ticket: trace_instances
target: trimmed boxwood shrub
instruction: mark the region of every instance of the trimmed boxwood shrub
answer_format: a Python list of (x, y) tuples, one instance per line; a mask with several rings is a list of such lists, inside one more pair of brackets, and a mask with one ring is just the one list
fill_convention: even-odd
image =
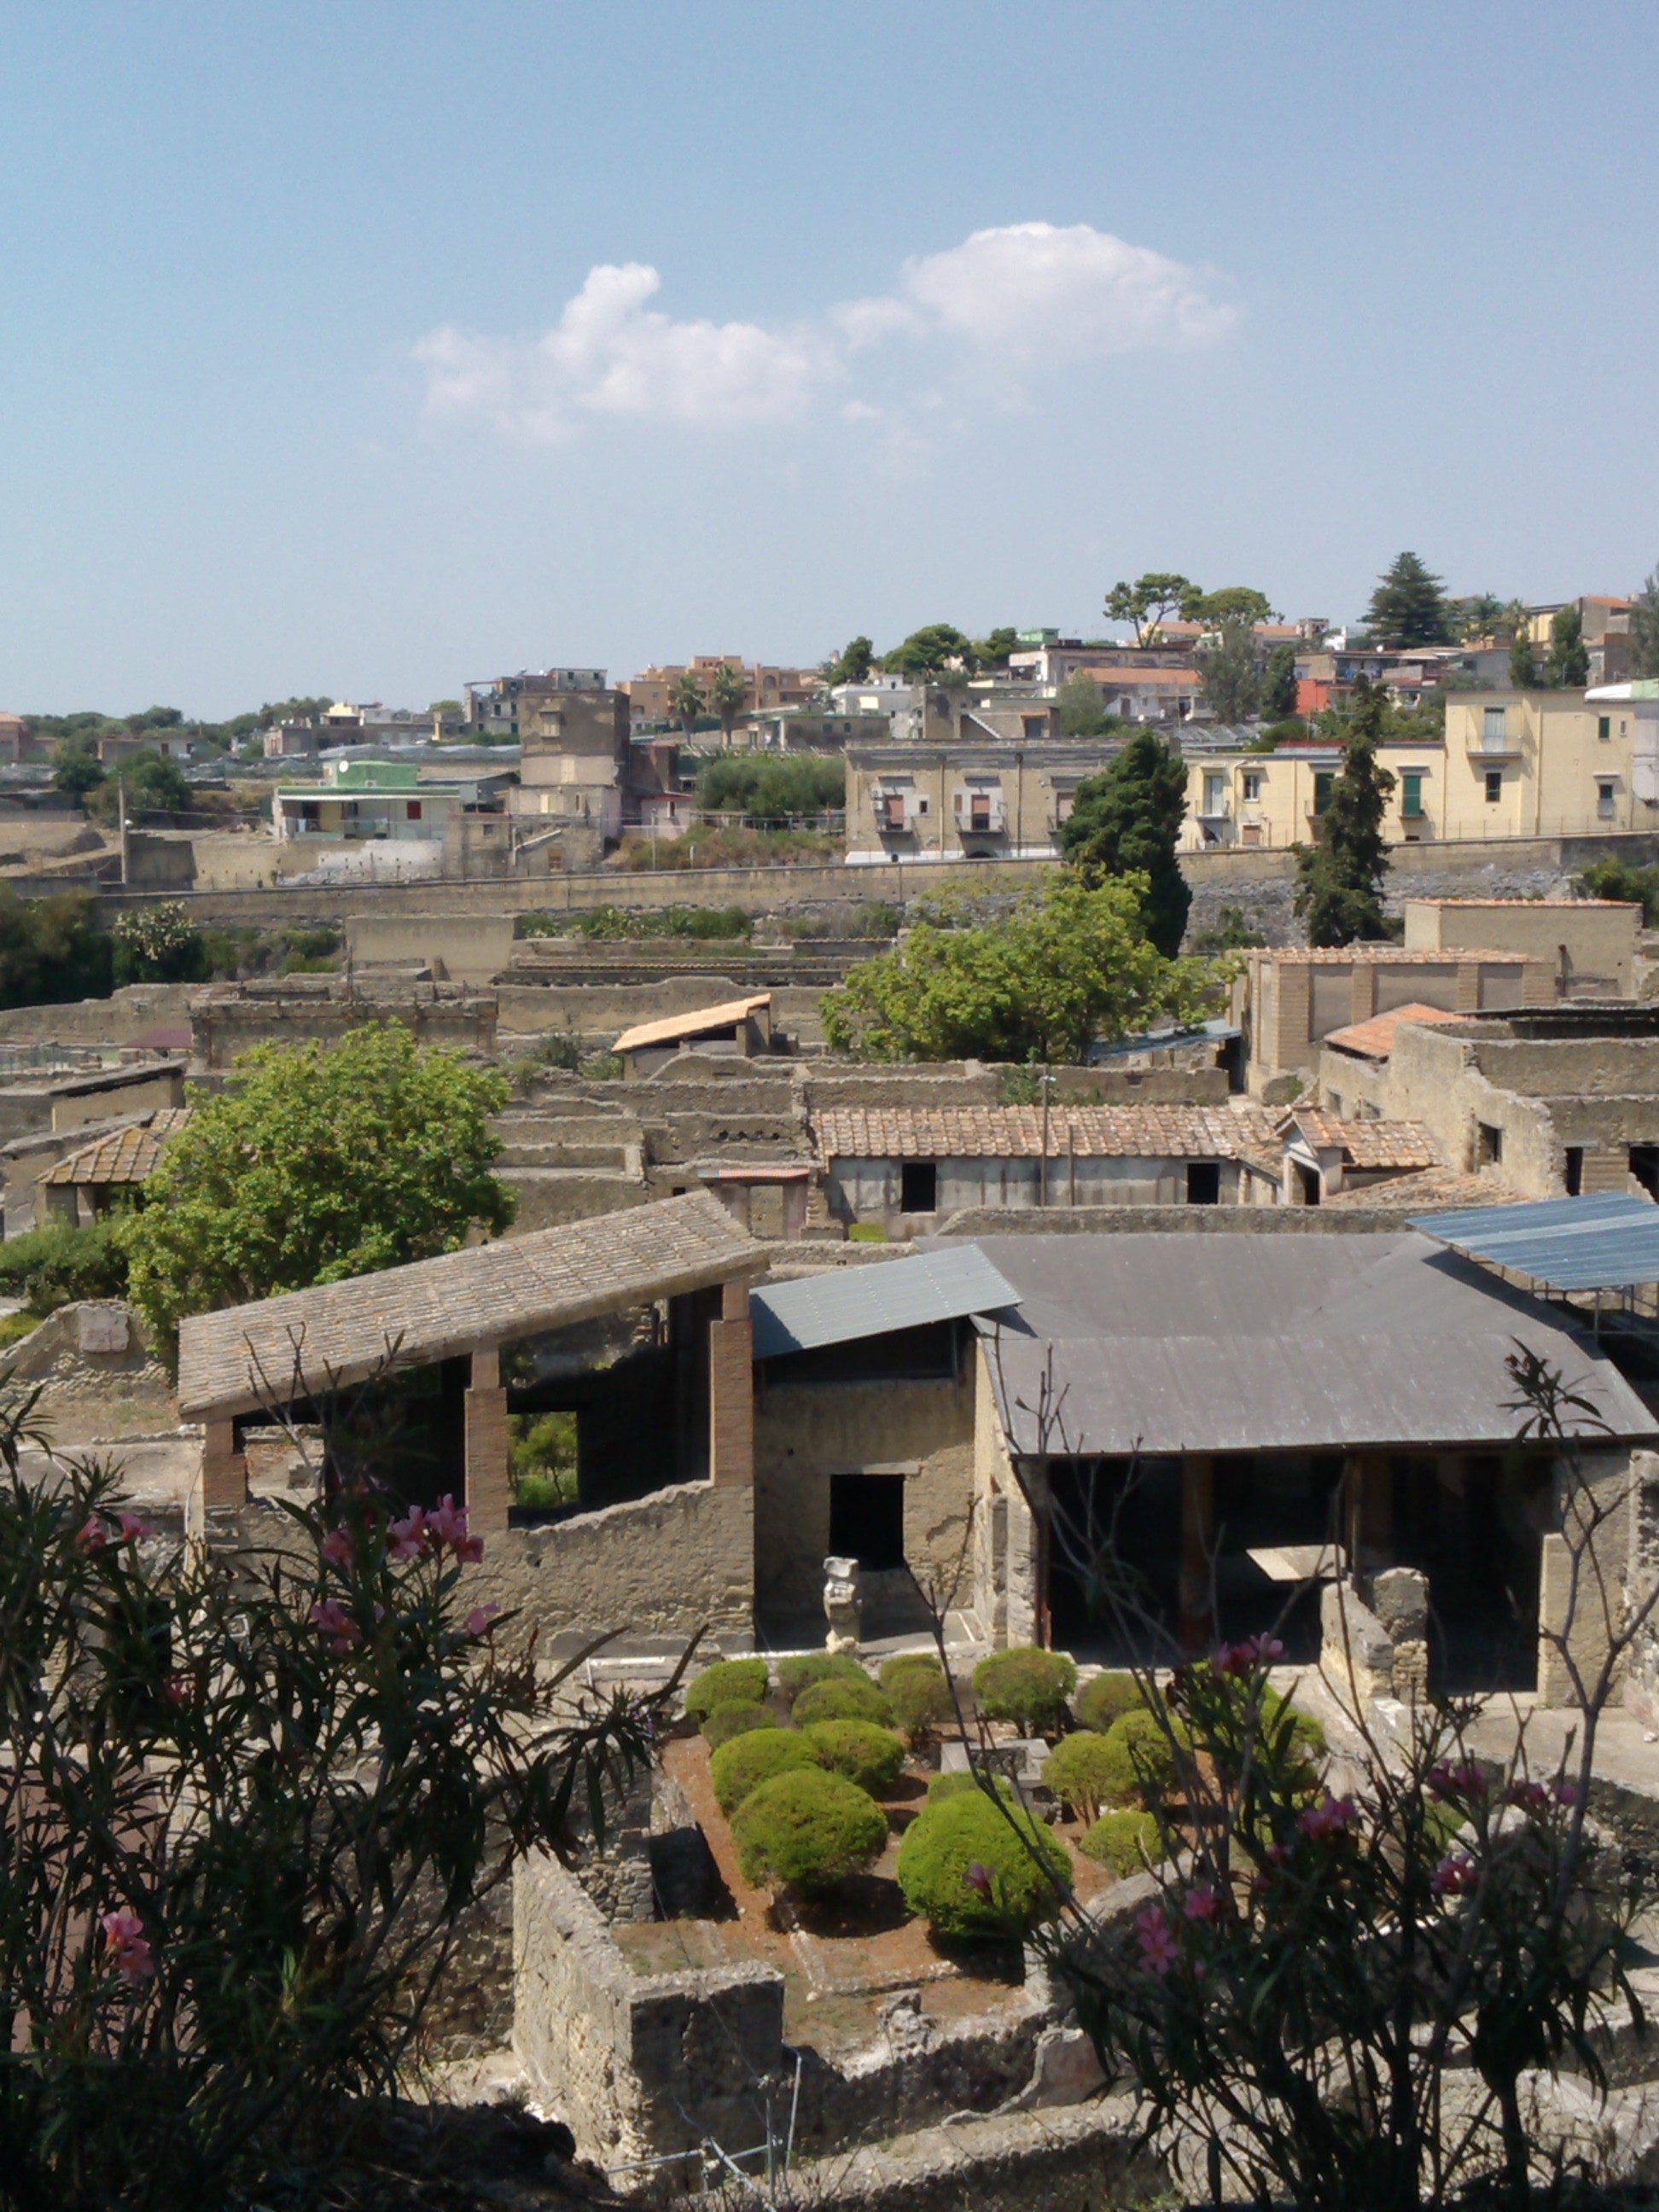
[(1066, 1704), (1076, 1683), (1076, 1666), (1067, 1656), (1033, 1647), (1015, 1647), (989, 1655), (975, 1667), (972, 1680), (975, 1696), (982, 1714), (988, 1719), (1011, 1721), (1030, 1731), (1046, 1732), (1057, 1728), (1063, 1719)]
[(1164, 1856), (1158, 1824), (1150, 1814), (1122, 1808), (1103, 1814), (1079, 1841), (1077, 1848), (1091, 1859), (1103, 1864), (1121, 1877), (1129, 1876), (1160, 1862)]
[(737, 1702), (718, 1705), (701, 1723), (702, 1731), (712, 1751), (736, 1737), (751, 1730), (775, 1728), (780, 1724), (775, 1713), (765, 1705)]
[(1080, 1726), (1103, 1735), (1123, 1713), (1141, 1708), (1146, 1701), (1141, 1686), (1130, 1674), (1121, 1672), (1105, 1672), (1092, 1680), (1076, 1694), (1073, 1707)]
[(898, 1853), (896, 1874), (908, 1909), (927, 1917), (935, 1933), (957, 1936), (1006, 1936), (1023, 1932), (1053, 1909), (1070, 1865), (1064, 1849), (1027, 1812), (1000, 1808), (977, 1789), (928, 1804), (907, 1831)]
[(898, 1781), (903, 1759), (903, 1745), (896, 1735), (871, 1723), (850, 1719), (810, 1723), (800, 1731), (821, 1765), (848, 1780), (874, 1797), (889, 1795)]
[[(744, 1881), (778, 1888), (789, 1884), (811, 1894), (866, 1869), (884, 1850), (889, 1834), (885, 1815), (868, 1795), (842, 1778), (813, 1766), (797, 1772), (782, 1772), (753, 1790), (740, 1804), (731, 1824)], [(728, 1748), (739, 1749), (745, 1738)]]
[(896, 1655), (884, 1662), (879, 1669), (878, 1680), (882, 1689), (891, 1694), (896, 1681), (908, 1672), (917, 1670), (939, 1674), (943, 1672), (937, 1654), (932, 1650), (915, 1650)]
[(823, 1653), (800, 1654), (781, 1661), (777, 1668), (777, 1685), (786, 1702), (791, 1706), (802, 1692), (823, 1680), (854, 1678), (867, 1680), (865, 1671), (853, 1653)]
[(1046, 1786), (1076, 1813), (1092, 1820), (1115, 1796), (1116, 1763), (1106, 1736), (1083, 1730), (1066, 1736), (1050, 1753), (1042, 1772)]
[(767, 1694), (769, 1674), (767, 1662), (761, 1657), (744, 1660), (716, 1662), (699, 1674), (688, 1686), (685, 1695), (685, 1710), (691, 1717), (701, 1722), (718, 1706), (735, 1703), (760, 1704)]
[(912, 1743), (925, 1738), (953, 1716), (954, 1709), (949, 1680), (936, 1656), (919, 1653), (903, 1655), (883, 1666), (880, 1686), (892, 1703), (896, 1723)]
[[(1108, 1796), (1118, 1805), (1149, 1804), (1166, 1795), (1176, 1778), (1176, 1761), (1164, 1721), (1145, 1707), (1121, 1716), (1100, 1740), (1104, 1754), (1101, 1769)], [(1168, 1723), (1182, 1737), (1181, 1723), (1172, 1721)]]
[(891, 1700), (861, 1670), (857, 1679), (848, 1676), (818, 1682), (800, 1693), (793, 1708), (793, 1718), (801, 1728), (823, 1721), (852, 1719), (867, 1721), (884, 1727), (890, 1727), (895, 1718)]
[[(984, 1794), (981, 1784), (970, 1770), (964, 1769), (933, 1774), (927, 1785), (926, 1800), (929, 1806), (973, 1791)], [(994, 1777), (996, 1792), (1010, 1804), (1018, 1802), (1012, 1784), (1005, 1776)]]
[(731, 1815), (751, 1791), (780, 1774), (815, 1766), (817, 1763), (805, 1737), (793, 1730), (773, 1729), (748, 1731), (719, 1747), (710, 1757), (710, 1774), (715, 1796), (722, 1810)]

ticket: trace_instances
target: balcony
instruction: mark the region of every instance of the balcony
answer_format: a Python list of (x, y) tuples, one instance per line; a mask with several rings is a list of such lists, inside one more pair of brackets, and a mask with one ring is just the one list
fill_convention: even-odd
[(1518, 734), (1489, 732), (1483, 730), (1471, 730), (1466, 738), (1465, 749), (1468, 759), (1497, 763), (1519, 760), (1523, 750)]

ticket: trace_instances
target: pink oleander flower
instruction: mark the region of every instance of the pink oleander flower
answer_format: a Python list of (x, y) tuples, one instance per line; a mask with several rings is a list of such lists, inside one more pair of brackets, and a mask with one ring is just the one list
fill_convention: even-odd
[(343, 1566), (349, 1564), (352, 1555), (352, 1540), (349, 1530), (343, 1526), (336, 1526), (325, 1536), (319, 1547), (320, 1558), (331, 1565)]
[(139, 1517), (124, 1510), (118, 1513), (119, 1534), (117, 1540), (119, 1543), (141, 1540), (153, 1534), (152, 1527)]
[(1136, 1917), (1135, 1928), (1145, 1967), (1161, 1978), (1178, 1962), (1179, 1952), (1173, 1930), (1161, 1907), (1150, 1906)]
[(1207, 1884), (1197, 1884), (1188, 1889), (1183, 1900), (1182, 1910), (1186, 1918), (1195, 1923), (1208, 1923), (1216, 1919), (1219, 1909), (1218, 1898), (1212, 1887)]
[(76, 1535), (75, 1541), (78, 1547), (88, 1552), (96, 1552), (104, 1549), (107, 1542), (107, 1534), (100, 1519), (95, 1515), (89, 1515)]
[(434, 1543), (451, 1549), (459, 1561), (475, 1562), (483, 1557), (483, 1539), (467, 1534), (466, 1509), (456, 1505), (452, 1496), (447, 1494), (426, 1522)]
[(1534, 1780), (1519, 1780), (1511, 1783), (1504, 1791), (1504, 1802), (1528, 1812), (1536, 1813), (1547, 1809), (1552, 1801), (1552, 1792), (1545, 1784)]
[(992, 1889), (991, 1877), (986, 1867), (975, 1860), (968, 1866), (963, 1875), (965, 1884), (982, 1897), (989, 1898)]
[(1304, 1810), (1298, 1817), (1298, 1826), (1305, 1835), (1315, 1840), (1324, 1840), (1344, 1834), (1356, 1820), (1356, 1809), (1350, 1798), (1334, 1799), (1328, 1795), (1321, 1804)]
[(164, 1694), (170, 1702), (181, 1705), (190, 1702), (193, 1686), (189, 1677), (181, 1674), (174, 1673), (167, 1677), (164, 1683)]
[(1466, 1852), (1453, 1852), (1448, 1854), (1438, 1862), (1431, 1877), (1431, 1888), (1435, 1894), (1443, 1896), (1465, 1894), (1475, 1886), (1477, 1872), (1474, 1862)]
[(427, 1546), (430, 1537), (429, 1518), (419, 1505), (412, 1507), (406, 1518), (389, 1522), (386, 1533), (390, 1553), (394, 1559), (405, 1561), (420, 1556)]
[(495, 1617), (501, 1610), (499, 1602), (474, 1607), (467, 1615), (465, 1625), (467, 1635), (477, 1638), (486, 1635)]
[(151, 1944), (143, 1935), (141, 1917), (131, 1908), (124, 1907), (100, 1914), (100, 1921), (107, 1949), (119, 1973), (131, 1984), (153, 1977), (155, 1970)]
[(1575, 1780), (1564, 1777), (1558, 1777), (1551, 1786), (1556, 1802), (1563, 1807), (1571, 1808), (1577, 1806), (1580, 1801), (1580, 1786)]
[(1488, 1784), (1484, 1771), (1470, 1759), (1454, 1765), (1438, 1765), (1427, 1774), (1425, 1785), (1431, 1795), (1443, 1798), (1467, 1798), (1485, 1796)]
[(362, 1640), (362, 1630), (358, 1624), (336, 1600), (314, 1603), (308, 1616), (311, 1624), (330, 1641), (331, 1650), (337, 1655), (344, 1655)]
[(1291, 1846), (1282, 1841), (1276, 1840), (1265, 1846), (1262, 1855), (1267, 1863), (1274, 1867), (1283, 1867), (1291, 1861), (1292, 1855)]
[(1263, 1633), (1249, 1640), (1255, 1663), (1261, 1666), (1269, 1666), (1279, 1663), (1285, 1658), (1285, 1646), (1280, 1639)]
[(1219, 1645), (1212, 1656), (1211, 1664), (1214, 1672), (1224, 1677), (1248, 1674), (1251, 1666), (1251, 1653), (1248, 1644)]

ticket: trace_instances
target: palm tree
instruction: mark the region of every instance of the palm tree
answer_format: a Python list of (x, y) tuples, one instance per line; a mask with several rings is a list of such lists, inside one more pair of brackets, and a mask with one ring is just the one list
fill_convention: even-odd
[(672, 710), (679, 720), (684, 731), (689, 734), (696, 720), (702, 712), (705, 703), (702, 693), (695, 676), (689, 669), (683, 672), (675, 680), (669, 695), (669, 703)]
[(723, 661), (714, 672), (710, 682), (708, 704), (720, 720), (724, 742), (730, 744), (733, 723), (747, 696), (748, 685), (743, 670)]

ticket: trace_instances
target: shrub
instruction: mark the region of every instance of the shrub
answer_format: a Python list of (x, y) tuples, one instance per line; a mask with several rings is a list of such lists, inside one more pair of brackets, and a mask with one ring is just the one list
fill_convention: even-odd
[(1150, 1814), (1129, 1809), (1105, 1812), (1079, 1842), (1078, 1849), (1089, 1858), (1107, 1867), (1120, 1877), (1126, 1877), (1158, 1863), (1164, 1857), (1158, 1821)]
[(701, 1723), (702, 1733), (712, 1750), (744, 1734), (758, 1729), (777, 1728), (780, 1723), (769, 1707), (763, 1704), (738, 1701), (716, 1706)]
[(107, 1221), (81, 1227), (51, 1223), (0, 1244), (0, 1293), (23, 1297), (32, 1313), (42, 1316), (70, 1302), (123, 1297), (127, 1285), (127, 1257), (112, 1224)]
[(1123, 1713), (1140, 1708), (1146, 1701), (1141, 1686), (1130, 1674), (1109, 1671), (1095, 1677), (1079, 1691), (1073, 1700), (1073, 1710), (1080, 1726), (1103, 1735)]
[(710, 1760), (711, 1779), (717, 1802), (729, 1816), (757, 1787), (781, 1774), (817, 1766), (811, 1747), (798, 1732), (780, 1729), (749, 1730), (714, 1750)]
[(759, 1704), (767, 1693), (769, 1672), (766, 1661), (757, 1658), (715, 1662), (694, 1679), (685, 1692), (686, 1713), (700, 1723), (719, 1705), (734, 1703)]
[(800, 1727), (823, 1721), (853, 1719), (871, 1722), (883, 1727), (890, 1727), (895, 1717), (890, 1699), (861, 1670), (858, 1676), (838, 1677), (818, 1682), (800, 1693), (793, 1708), (794, 1719)]
[(942, 1675), (943, 1669), (936, 1653), (930, 1650), (901, 1653), (885, 1661), (879, 1669), (878, 1680), (880, 1687), (890, 1694), (896, 1682), (907, 1673), (918, 1672)]
[(1069, 1862), (1062, 1847), (1026, 1812), (998, 1808), (977, 1788), (933, 1802), (908, 1829), (899, 1850), (896, 1874), (909, 1910), (926, 1917), (935, 1932), (948, 1936), (986, 1936), (1017, 1935), (1046, 1915), (1056, 1900), (1056, 1887), (1065, 1883)]
[(1176, 1720), (1161, 1718), (1144, 1707), (1121, 1716), (1101, 1740), (1105, 1756), (1101, 1771), (1107, 1796), (1119, 1805), (1151, 1804), (1158, 1802), (1169, 1790), (1176, 1776), (1176, 1759), (1167, 1731), (1181, 1727)]
[(792, 1706), (801, 1692), (822, 1681), (837, 1679), (868, 1679), (857, 1659), (850, 1653), (817, 1653), (800, 1654), (781, 1661), (777, 1668), (777, 1685), (787, 1704)]
[(811, 1894), (867, 1869), (884, 1850), (889, 1832), (883, 1810), (863, 1791), (839, 1776), (817, 1769), (777, 1774), (746, 1796), (732, 1820), (744, 1880), (757, 1885), (793, 1886)]
[[(970, 1769), (963, 1769), (933, 1774), (927, 1782), (926, 1796), (927, 1805), (933, 1805), (973, 1791), (984, 1794), (981, 1782)], [(1010, 1804), (1018, 1803), (1012, 1784), (1006, 1777), (999, 1775), (993, 1778), (996, 1792)]]
[(885, 1796), (896, 1785), (902, 1767), (904, 1747), (896, 1735), (872, 1723), (854, 1719), (821, 1721), (806, 1726), (801, 1731), (819, 1764), (876, 1797)]
[(1066, 1736), (1049, 1755), (1043, 1770), (1043, 1781), (1052, 1792), (1080, 1815), (1093, 1820), (1109, 1801), (1119, 1793), (1114, 1789), (1118, 1763), (1107, 1736), (1085, 1730)]
[(989, 1655), (976, 1666), (972, 1678), (974, 1692), (981, 1713), (989, 1719), (1012, 1721), (1030, 1731), (1046, 1732), (1058, 1727), (1063, 1717), (1066, 1700), (1076, 1684), (1076, 1667), (1067, 1656), (1032, 1647), (1017, 1647)]
[(912, 1744), (931, 1735), (941, 1723), (951, 1718), (954, 1711), (950, 1683), (943, 1670), (935, 1664), (932, 1667), (911, 1666), (897, 1674), (888, 1691), (894, 1710), (896, 1723)]

